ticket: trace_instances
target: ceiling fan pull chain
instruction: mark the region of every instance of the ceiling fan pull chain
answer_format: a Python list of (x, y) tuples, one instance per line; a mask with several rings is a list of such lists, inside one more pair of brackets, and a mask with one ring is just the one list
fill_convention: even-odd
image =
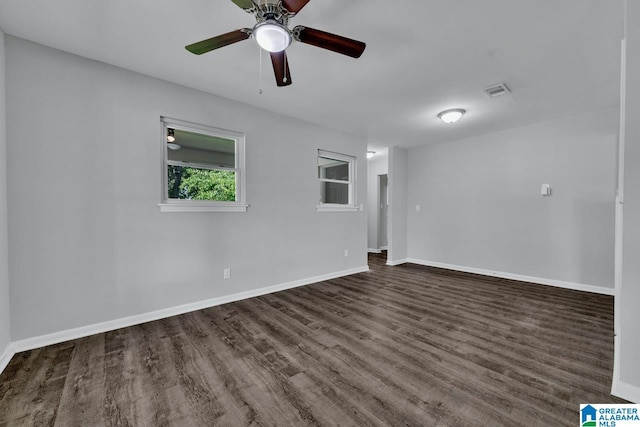
[(263, 92), (262, 85), (262, 50), (259, 46), (258, 48), (259, 52), (259, 93), (261, 96)]
[(283, 82), (286, 83), (288, 79), (287, 77), (288, 59), (286, 55), (284, 57), (284, 71)]
[[(284, 66), (283, 79), (283, 83), (287, 83), (288, 79), (287, 74), (288, 63), (288, 59), (286, 53), (284, 53)], [(284, 34), (283, 37), (284, 38), (285, 38)]]

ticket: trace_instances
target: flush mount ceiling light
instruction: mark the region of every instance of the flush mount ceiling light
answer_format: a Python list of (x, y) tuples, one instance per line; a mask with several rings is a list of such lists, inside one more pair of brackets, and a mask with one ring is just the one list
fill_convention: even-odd
[(266, 20), (255, 25), (253, 29), (253, 35), (258, 44), (264, 49), (269, 52), (280, 52), (286, 49), (291, 43), (292, 38), (288, 29), (274, 20)]
[(466, 111), (463, 109), (451, 109), (440, 112), (438, 115), (439, 118), (446, 123), (452, 124), (458, 121)]
[(373, 158), (376, 153), (375, 151), (367, 151), (367, 159), (369, 159)]

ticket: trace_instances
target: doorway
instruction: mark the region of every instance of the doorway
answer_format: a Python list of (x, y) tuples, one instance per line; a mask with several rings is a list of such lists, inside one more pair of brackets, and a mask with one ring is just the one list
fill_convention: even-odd
[(378, 176), (379, 186), (378, 184), (379, 193), (378, 198), (379, 202), (378, 211), (378, 249), (385, 251), (388, 249), (388, 207), (389, 209), (388, 200), (388, 174), (383, 174)]

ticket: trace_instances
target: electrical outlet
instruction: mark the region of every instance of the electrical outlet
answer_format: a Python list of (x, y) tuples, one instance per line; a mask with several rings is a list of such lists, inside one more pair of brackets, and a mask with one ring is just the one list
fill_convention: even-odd
[(344, 257), (348, 257), (349, 255), (348, 249), (345, 249), (344, 252)]
[(229, 279), (230, 277), (230, 268), (225, 268), (224, 271), (224, 279)]

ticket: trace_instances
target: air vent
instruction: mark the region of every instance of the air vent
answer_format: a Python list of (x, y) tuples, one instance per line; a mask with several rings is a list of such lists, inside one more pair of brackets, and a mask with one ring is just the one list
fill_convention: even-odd
[(494, 85), (484, 88), (483, 91), (489, 98), (493, 98), (501, 96), (506, 94), (510, 92), (509, 88), (503, 83), (498, 84)]

